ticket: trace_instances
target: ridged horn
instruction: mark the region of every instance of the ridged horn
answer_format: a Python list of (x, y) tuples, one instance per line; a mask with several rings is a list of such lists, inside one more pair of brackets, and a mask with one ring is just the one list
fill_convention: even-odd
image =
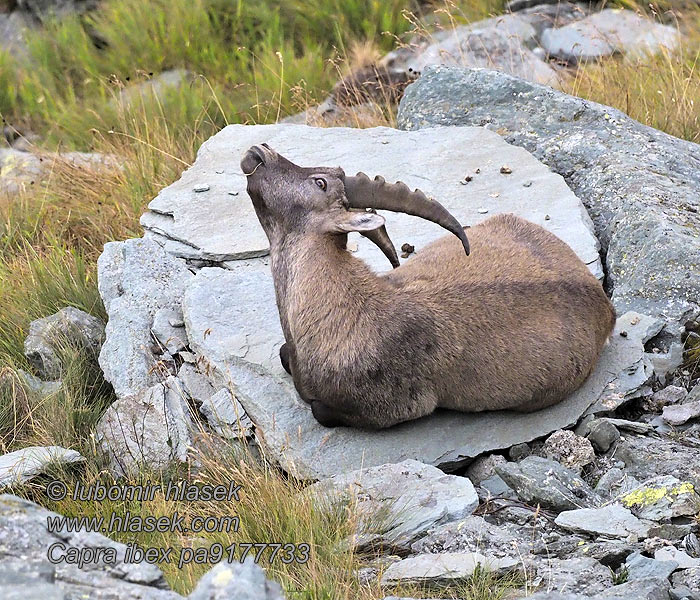
[[(365, 237), (372, 242), (379, 248), (389, 261), (394, 269), (401, 265), (400, 264), (395, 247), (388, 234), (384, 225), (379, 228), (371, 231), (359, 232)], [(376, 213), (374, 209), (370, 211)]]
[(345, 191), (350, 208), (369, 208), (399, 212), (423, 218), (438, 224), (458, 237), (462, 243), (466, 254), (469, 255), (469, 242), (462, 226), (443, 206), (436, 201), (428, 197), (420, 190), (411, 191), (404, 183), (400, 182), (389, 184), (379, 175), (374, 180), (370, 180), (368, 176), (361, 172), (356, 175), (345, 178)]

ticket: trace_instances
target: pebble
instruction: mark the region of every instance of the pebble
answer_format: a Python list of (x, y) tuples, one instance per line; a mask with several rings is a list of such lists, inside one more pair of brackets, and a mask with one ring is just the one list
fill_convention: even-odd
[(512, 170), (510, 167), (506, 166), (502, 166), (500, 169), (500, 173), (503, 174), (512, 174)]
[(207, 184), (202, 184), (198, 185), (195, 185), (193, 189), (194, 192), (205, 192), (209, 190), (210, 186)]
[(477, 211), (480, 214), (485, 214), (489, 212), (489, 210), (485, 208), (478, 208)]

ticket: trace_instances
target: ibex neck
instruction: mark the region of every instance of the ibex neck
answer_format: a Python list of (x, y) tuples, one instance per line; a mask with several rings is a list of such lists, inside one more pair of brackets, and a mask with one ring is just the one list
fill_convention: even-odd
[(271, 264), (282, 325), (286, 335), (291, 335), (299, 351), (303, 351), (310, 344), (323, 344), (331, 353), (340, 344), (344, 345), (358, 333), (357, 328), (364, 328), (390, 299), (390, 291), (387, 283), (375, 275), (364, 262), (354, 257), (338, 244), (338, 239), (328, 235), (288, 237), (277, 246), (271, 246)]

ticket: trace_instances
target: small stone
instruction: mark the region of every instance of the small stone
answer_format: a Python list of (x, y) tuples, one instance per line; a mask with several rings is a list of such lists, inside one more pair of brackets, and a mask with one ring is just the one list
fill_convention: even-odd
[(691, 596), (692, 600), (699, 596), (697, 590), (700, 590), (700, 566), (687, 569), (681, 570), (673, 574), (672, 581), (674, 588), (684, 586), (695, 591), (696, 596)]
[(503, 174), (512, 174), (512, 170), (510, 167), (506, 166), (502, 166), (500, 169), (500, 173)]
[(525, 458), (531, 454), (531, 449), (527, 443), (521, 443), (513, 446), (508, 450), (508, 455), (511, 460), (516, 462)]
[(589, 464), (595, 460), (595, 453), (591, 443), (588, 439), (577, 435), (572, 430), (560, 430), (550, 435), (545, 442), (543, 451), (547, 457), (556, 460), (566, 467), (580, 472), (583, 466)]
[(622, 330), (623, 331), (620, 331), (619, 335), (622, 337), (627, 337), (627, 335), (628, 335), (626, 331)]
[(548, 215), (545, 215), (544, 219), (548, 221), (548, 220), (552, 220), (551, 219), (550, 215), (546, 214)]
[(198, 184), (193, 187), (193, 191), (198, 193), (203, 192), (209, 191), (210, 187), (208, 184)]
[(229, 390), (224, 388), (220, 390), (203, 401), (200, 407), (201, 412), (205, 415), (210, 426), (218, 433), (228, 439), (237, 439), (249, 436), (252, 432), (252, 423), (237, 399), (233, 396)]
[(682, 425), (689, 421), (700, 417), (700, 400), (693, 402), (687, 402), (683, 404), (665, 406), (663, 409), (662, 418), (671, 425)]
[(612, 446), (616, 442), (620, 439), (620, 434), (618, 430), (613, 424), (606, 420), (596, 419), (589, 423), (586, 437), (599, 452), (607, 452)]
[(533, 182), (531, 181), (527, 181), (523, 183), (523, 187), (529, 188), (530, 187), (531, 187)]
[(506, 460), (503, 456), (495, 454), (483, 455), (475, 459), (468, 467), (465, 474), (472, 482), (476, 486), (480, 485), (482, 481), (496, 475), (495, 466), (506, 464)]
[(234, 196), (238, 196), (239, 195), (239, 191), (230, 191), (229, 190), (228, 195)]
[(480, 214), (485, 214), (489, 212), (490, 211), (486, 208), (478, 208), (477, 211)]
[(469, 175), (467, 175), (459, 182), (465, 185), (472, 181), (473, 179), (473, 177)]
[(401, 251), (407, 255), (411, 254), (415, 251), (415, 247), (412, 245), (408, 243), (404, 243), (401, 247)]
[(606, 498), (616, 498), (638, 487), (640, 483), (637, 479), (626, 473), (621, 468), (612, 468), (601, 477), (595, 487), (595, 491)]

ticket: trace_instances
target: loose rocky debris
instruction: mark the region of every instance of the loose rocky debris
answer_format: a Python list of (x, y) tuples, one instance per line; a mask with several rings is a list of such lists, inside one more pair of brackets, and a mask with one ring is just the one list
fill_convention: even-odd
[(76, 344), (88, 350), (97, 355), (105, 338), (105, 325), (101, 320), (73, 307), (66, 307), (53, 315), (30, 322), (29, 333), (24, 343), (24, 354), (41, 378), (56, 380), (60, 378), (62, 373), (62, 368), (60, 356), (61, 349), (68, 344)]
[(0, 456), (0, 489), (25, 483), (34, 477), (45, 472), (51, 465), (66, 465), (81, 462), (85, 460), (77, 451), (55, 446), (42, 447), (38, 446), (28, 447)]
[(411, 130), (440, 126), (481, 125), (500, 132), (507, 141), (527, 149), (561, 175), (580, 198), (584, 199), (605, 252), (607, 280), (618, 315), (630, 310), (661, 319), (663, 330), (655, 338), (661, 345), (662, 354), (678, 356), (673, 346), (680, 345), (683, 328), (700, 314), (700, 238), (700, 174), (700, 152), (697, 145), (644, 126), (618, 111), (495, 71), (440, 66), (428, 69), (417, 82), (408, 87), (399, 107), (398, 123), (401, 128)]
[(411, 460), (407, 460), (396, 464), (388, 464), (333, 477), (310, 486), (305, 493), (312, 494), (320, 504), (333, 511), (352, 504), (358, 515), (357, 533), (351, 543), (358, 550), (382, 548), (393, 552), (406, 553), (414, 541), (436, 526), (457, 521), (471, 514), (478, 504), (478, 497), (470, 481), (466, 478), (443, 474), (439, 469)]
[(648, 536), (649, 526), (638, 519), (627, 509), (618, 502), (598, 508), (583, 508), (575, 510), (561, 512), (555, 520), (556, 524), (565, 529), (572, 531), (617, 538), (636, 540)]

